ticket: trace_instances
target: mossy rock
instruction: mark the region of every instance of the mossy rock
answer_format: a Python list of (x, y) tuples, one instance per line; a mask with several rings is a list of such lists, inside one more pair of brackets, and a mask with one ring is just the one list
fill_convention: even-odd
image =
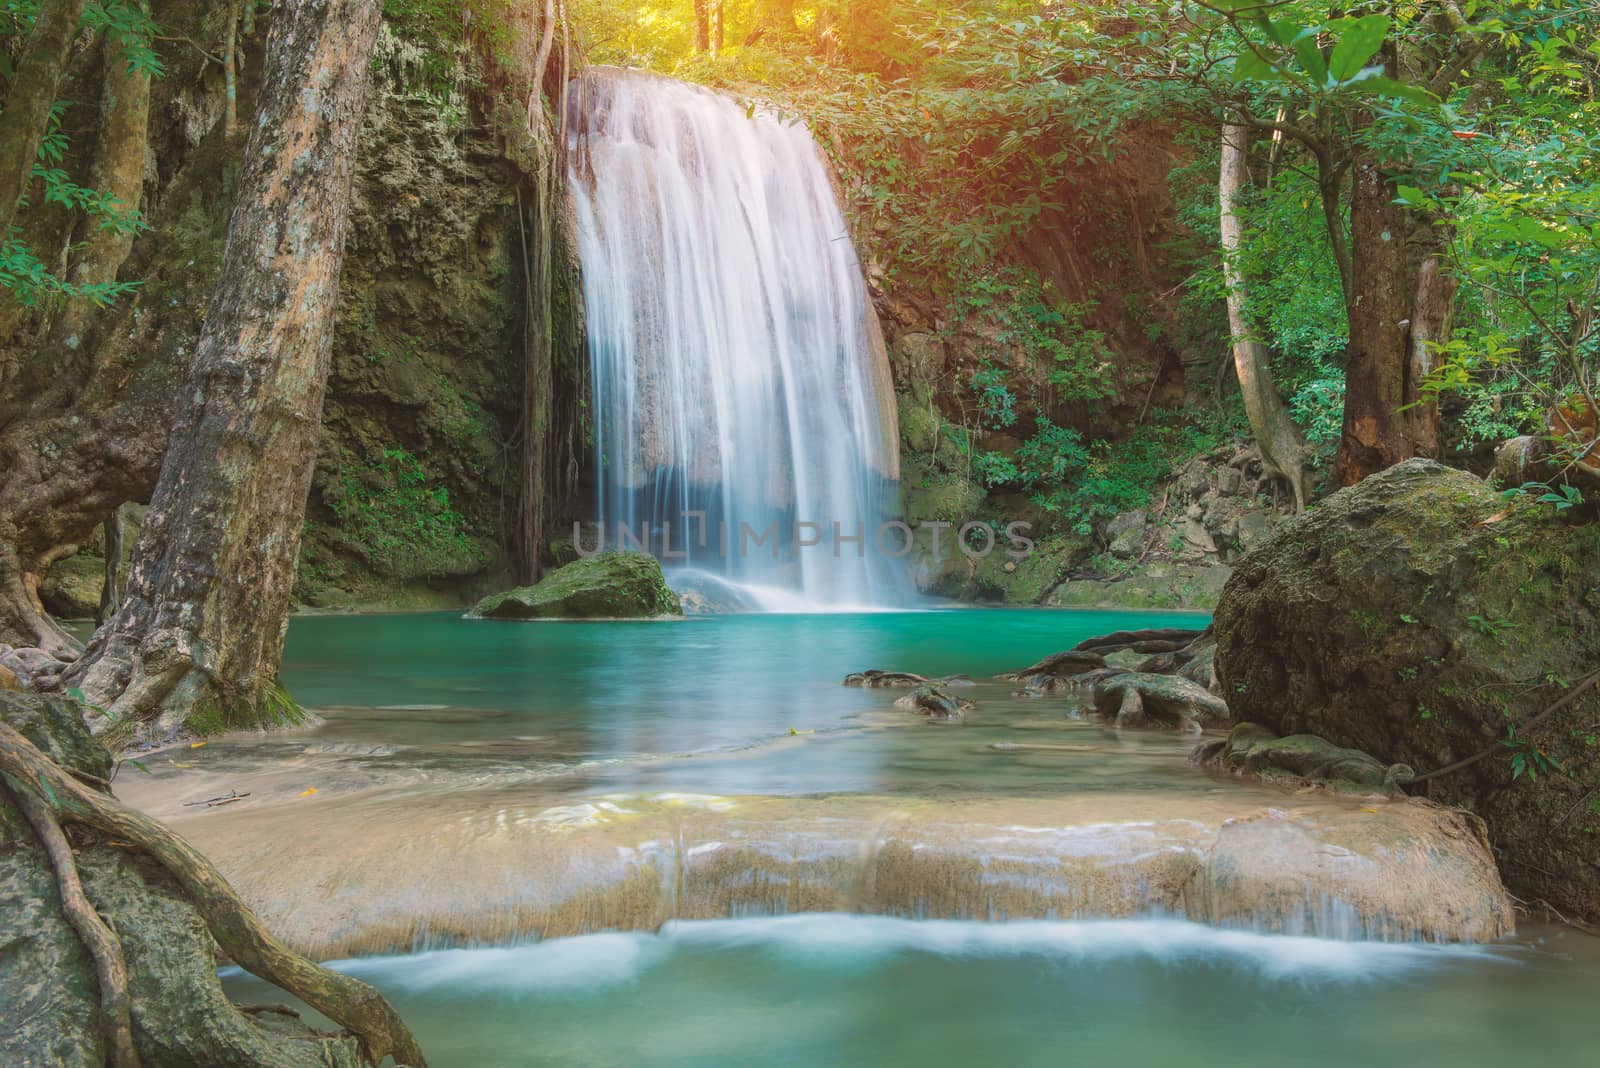
[(667, 584), (657, 561), (650, 555), (637, 552), (606, 552), (582, 559), (553, 571), (534, 586), (521, 587), (485, 598), (468, 614), (470, 618), (509, 620), (538, 619), (633, 619), (683, 615), (681, 605)]
[(105, 560), (98, 556), (82, 554), (64, 558), (53, 565), (39, 589), (40, 600), (45, 609), (58, 619), (93, 619), (97, 614), (104, 585)]
[[(1429, 798), (1470, 808), (1486, 820), (1505, 881), (1523, 900), (1545, 900), (1568, 916), (1600, 917), (1600, 815), (1591, 796), (1600, 779), (1600, 691), (1591, 688), (1567, 708), (1530, 728), (1526, 726), (1600, 662), (1600, 525), (1572, 525), (1545, 504), (1506, 501), (1485, 481), (1434, 462), (1413, 459), (1341, 491), (1284, 525), (1240, 563), (1216, 610), (1217, 667), (1222, 693), (1237, 719), (1263, 724), (1279, 734), (1311, 734), (1424, 774), (1487, 751), (1490, 757), (1427, 782)], [(1532, 761), (1535, 748), (1552, 763), (1517, 776), (1512, 760)]]

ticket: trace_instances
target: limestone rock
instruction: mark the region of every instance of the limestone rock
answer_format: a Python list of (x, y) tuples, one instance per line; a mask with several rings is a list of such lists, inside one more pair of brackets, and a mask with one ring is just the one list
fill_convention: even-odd
[(652, 618), (683, 615), (681, 605), (666, 583), (658, 563), (651, 555), (635, 552), (607, 552), (588, 557), (551, 572), (535, 586), (521, 587), (483, 599), (469, 614), (469, 618), (512, 620), (547, 618), (586, 619)]
[[(1469, 807), (1486, 820), (1506, 882), (1524, 900), (1546, 900), (1568, 916), (1600, 917), (1600, 815), (1586, 797), (1600, 777), (1600, 748), (1586, 741), (1600, 713), (1600, 692), (1588, 689), (1568, 708), (1531, 729), (1524, 726), (1597, 668), (1600, 654), (1600, 525), (1568, 525), (1546, 505), (1506, 502), (1492, 487), (1468, 473), (1413, 459), (1332, 495), (1305, 515), (1286, 522), (1239, 566), (1215, 613), (1219, 681), (1237, 719), (1260, 723), (1280, 734), (1311, 734), (1425, 774), (1485, 751), (1491, 756), (1427, 783), (1431, 799)], [(1561, 773), (1514, 777), (1513, 758), (1533, 759), (1534, 748), (1564, 769)], [(1502, 746), (1510, 726), (1521, 745)]]
[(56, 563), (40, 586), (39, 592), (41, 603), (51, 615), (61, 619), (92, 619), (97, 615), (104, 582), (105, 560), (98, 556), (82, 554), (64, 558)]

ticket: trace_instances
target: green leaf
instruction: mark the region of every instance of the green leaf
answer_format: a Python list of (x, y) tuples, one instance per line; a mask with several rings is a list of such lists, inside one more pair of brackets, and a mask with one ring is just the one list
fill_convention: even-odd
[(1294, 41), (1294, 51), (1302, 69), (1312, 82), (1315, 87), (1320, 89), (1328, 87), (1329, 80), (1328, 69), (1324, 61), (1314, 36), (1309, 35)]
[(1233, 80), (1236, 84), (1246, 81), (1282, 81), (1284, 76), (1283, 72), (1268, 62), (1259, 54), (1253, 51), (1246, 51), (1236, 59), (1233, 72)]
[(1337, 82), (1345, 82), (1356, 76), (1381, 47), (1389, 27), (1389, 17), (1382, 15), (1369, 15), (1356, 20), (1344, 30), (1334, 48), (1328, 63), (1329, 72)]
[(1413, 85), (1382, 75), (1374, 75), (1360, 80), (1357, 84), (1362, 94), (1388, 99), (1398, 99), (1422, 106), (1434, 106), (1439, 102), (1437, 97), (1421, 87)]

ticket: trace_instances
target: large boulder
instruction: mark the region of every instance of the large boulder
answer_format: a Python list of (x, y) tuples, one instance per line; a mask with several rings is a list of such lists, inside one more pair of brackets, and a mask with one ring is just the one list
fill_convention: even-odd
[(486, 597), (468, 614), (472, 618), (515, 620), (547, 618), (596, 619), (656, 618), (684, 614), (680, 602), (667, 585), (658, 562), (650, 555), (637, 552), (610, 552), (590, 556), (552, 571), (537, 584)]
[[(1600, 691), (1574, 693), (1600, 662), (1600, 525), (1570, 525), (1548, 505), (1506, 499), (1471, 474), (1413, 459), (1336, 494), (1289, 523), (1243, 561), (1228, 585), (1214, 617), (1219, 683), (1236, 720), (1261, 724), (1280, 734), (1313, 734), (1391, 764), (1409, 764), (1423, 780), (1409, 789), (1482, 815), (1507, 882), (1524, 900), (1546, 902), (1570, 916), (1600, 917), (1600, 731)], [(1476, 756), (1476, 762), (1430, 779), (1427, 775)], [(1574, 699), (1554, 713), (1537, 718), (1566, 694)]]
[[(322, 1068), (363, 1063), (355, 1037), (311, 1032), (291, 1016), (243, 1012), (226, 998), (217, 976), (214, 943), (198, 913), (156, 864), (112, 843), (74, 832), (74, 857), (85, 895), (116, 933), (127, 963), (134, 1043), (144, 1066), (220, 1065)], [(43, 847), (9, 792), (0, 789), (0, 947), (0, 1065), (109, 1064), (99, 1012), (100, 1001), (94, 964), (63, 911), (56, 877)], [(0, 717), (52, 759), (82, 775), (103, 779), (111, 773), (109, 755), (88, 733), (79, 705), (62, 697), (0, 693)]]

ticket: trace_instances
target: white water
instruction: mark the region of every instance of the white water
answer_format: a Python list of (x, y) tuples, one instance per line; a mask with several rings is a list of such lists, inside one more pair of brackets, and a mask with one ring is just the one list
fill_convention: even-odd
[[(642, 73), (600, 67), (573, 85), (570, 155), (584, 281), (601, 524), (608, 546), (617, 547), (622, 523), (669, 567), (693, 566), (745, 587), (759, 607), (781, 610), (893, 604), (902, 598), (898, 566), (875, 545), (896, 466), (876, 382), (868, 300), (851, 241), (817, 148), (805, 128), (708, 90)], [(863, 532), (864, 542), (835, 541), (835, 526), (845, 538)], [(771, 527), (781, 543), (756, 544)], [(885, 538), (891, 551), (902, 543), (892, 530)]]

